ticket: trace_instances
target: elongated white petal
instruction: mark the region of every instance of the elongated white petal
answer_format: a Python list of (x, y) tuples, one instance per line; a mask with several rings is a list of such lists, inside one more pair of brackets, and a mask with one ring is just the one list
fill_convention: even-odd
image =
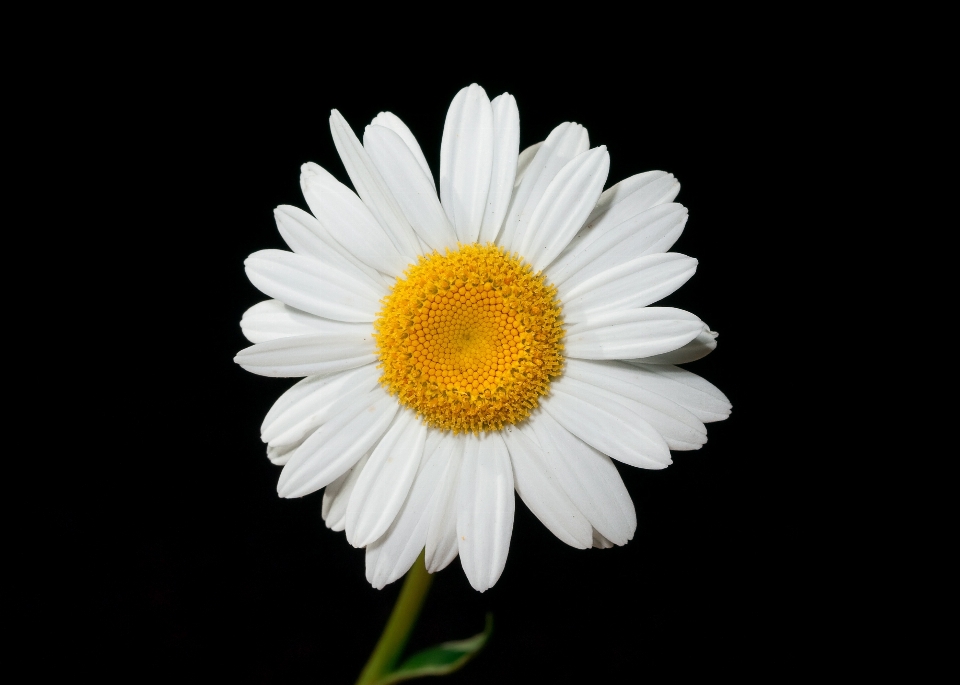
[(550, 183), (567, 163), (589, 149), (589, 138), (585, 128), (575, 123), (565, 122), (555, 128), (536, 152), (512, 198), (498, 243), (509, 251), (516, 251), (525, 234), (530, 218)]
[(240, 351), (233, 360), (248, 371), (260, 375), (278, 377), (300, 377), (316, 375), (326, 375), (370, 364), (377, 360), (376, 347), (369, 324), (352, 324), (335, 321), (324, 321), (318, 333), (280, 338), (257, 344)]
[(662, 171), (654, 170), (637, 174), (619, 182), (605, 191), (588, 219), (587, 223), (598, 223), (601, 219), (617, 223), (657, 205), (671, 202), (679, 195), (680, 184), (672, 174)]
[(706, 326), (696, 338), (682, 347), (672, 351), (639, 359), (625, 360), (631, 363), (656, 364), (662, 364), (671, 365), (688, 363), (703, 358), (717, 347), (716, 339), (718, 335), (716, 332), (708, 330)]
[(358, 194), (364, 203), (383, 228), (401, 255), (411, 260), (416, 258), (420, 248), (413, 230), (370, 157), (343, 116), (336, 110), (332, 110), (330, 118), (330, 127), (334, 142), (345, 168)]
[(412, 260), (400, 253), (376, 218), (357, 195), (322, 168), (312, 163), (302, 165), (300, 182), (304, 197), (312, 213), (333, 239), (342, 246), (343, 251), (382, 273), (395, 277), (401, 275), (406, 267)]
[(516, 248), (533, 267), (535, 271), (540, 271), (553, 261), (580, 227), (596, 203), (607, 177), (609, 169), (609, 156), (604, 145), (579, 155), (564, 165), (547, 187), (530, 217), (523, 235)]
[(300, 444), (299, 442), (291, 445), (275, 446), (267, 445), (267, 456), (271, 463), (281, 466), (285, 465), (296, 451)]
[(441, 142), (440, 180), (440, 197), (448, 217), (455, 228), (458, 239), (464, 243), (472, 243), (477, 241), (483, 220), (493, 163), (493, 116), (491, 104), (484, 90), (475, 83), (458, 92), (448, 109)]
[(685, 450), (698, 449), (707, 441), (705, 425), (697, 416), (670, 399), (643, 386), (643, 376), (627, 365), (616, 362), (603, 362), (568, 359), (564, 371), (564, 378), (583, 382), (603, 392), (611, 392), (634, 401), (637, 405), (631, 405), (642, 419), (655, 429), (664, 439), (671, 450)]
[[(344, 246), (333, 236), (328, 228), (312, 215), (296, 207), (281, 204), (274, 211), (275, 218), (280, 234), (294, 252), (316, 258), (322, 261), (330, 261), (341, 270), (349, 270), (347, 264), (362, 272), (374, 283), (381, 287), (384, 295), (389, 290), (384, 286), (383, 275), (360, 259)], [(343, 191), (350, 194), (363, 207), (359, 200), (349, 189), (341, 185)], [(317, 165), (307, 164), (303, 168), (314, 167)], [(369, 221), (374, 222), (373, 218), (369, 215)]]
[(407, 496), (421, 461), (426, 439), (426, 426), (417, 421), (415, 413), (409, 410), (402, 410), (374, 450), (358, 481), (347, 509), (346, 530), (348, 540), (354, 547), (363, 547), (377, 540), (390, 526)]
[(637, 402), (593, 386), (569, 376), (565, 375), (552, 383), (550, 396), (542, 401), (542, 408), (568, 430), (583, 441), (612, 458), (637, 468), (662, 469), (671, 463), (669, 448), (665, 440), (642, 416), (642, 410)]
[(340, 477), (325, 487), (323, 497), (321, 514), (327, 527), (334, 531), (344, 531), (346, 523), (346, 510), (359, 476), (373, 450), (372, 447), (356, 464)]
[(243, 314), (240, 324), (244, 336), (254, 344), (285, 337), (320, 333), (325, 327), (323, 322), (331, 322), (288, 306), (277, 300), (266, 300), (250, 308)]
[(493, 150), (491, 177), (483, 220), (478, 240), (482, 244), (495, 241), (501, 229), (512, 194), (518, 166), (519, 134), (519, 114), (515, 99), (512, 95), (505, 93), (493, 99), (491, 104), (493, 117)]
[(457, 237), (437, 197), (435, 188), (423, 171), (414, 155), (400, 137), (392, 130), (379, 126), (368, 126), (364, 133), (364, 146), (407, 219), (417, 233), (431, 248), (443, 252), (444, 248), (457, 249)]
[(433, 507), (425, 547), (425, 564), (428, 571), (434, 573), (443, 569), (457, 557), (459, 550), (456, 528), (458, 505), (457, 491), (465, 441), (463, 436), (449, 436), (437, 446), (435, 458), (440, 460), (444, 465), (444, 471), (436, 486), (436, 501)]
[(660, 300), (675, 291), (696, 272), (697, 260), (678, 253), (659, 253), (636, 258), (600, 273), (570, 289), (561, 288), (559, 293), (562, 300), (565, 321), (572, 323), (604, 312), (645, 307)]
[(438, 502), (437, 491), (447, 467), (447, 460), (435, 452), (425, 458), (407, 498), (387, 532), (377, 540), (366, 547), (366, 577), (373, 587), (379, 589), (403, 576), (410, 568), (425, 545), (433, 511)]
[(457, 535), (461, 564), (472, 587), (481, 592), (493, 586), (500, 577), (506, 562), (512, 532), (515, 509), (513, 472), (507, 448), (498, 432), (486, 432), (477, 436), (467, 434), (458, 492)]
[[(267, 413), (261, 425), (261, 435), (268, 431), (274, 422), (289, 410), (311, 396), (315, 391), (340, 378), (340, 374), (324, 377), (317, 376), (305, 378), (293, 385), (278, 398)], [(343, 373), (352, 373), (348, 371)]]
[(637, 524), (636, 513), (631, 499), (611, 459), (582, 441), (563, 427), (546, 412), (538, 409), (520, 428), (526, 435), (536, 440), (543, 450), (545, 463), (551, 468), (559, 483), (578, 509), (601, 534), (616, 545), (622, 545), (632, 539)]
[[(309, 432), (315, 429), (337, 414), (342, 405), (370, 392), (377, 387), (380, 373), (375, 364), (368, 364), (362, 367), (325, 377), (313, 376), (305, 379), (288, 391), (284, 396), (295, 393), (298, 398), (281, 412), (275, 414), (269, 422), (265, 421), (261, 430), (261, 439), (269, 444), (279, 446), (292, 444), (300, 440)], [(308, 387), (310, 392), (301, 392)]]
[(649, 254), (667, 252), (683, 231), (687, 218), (687, 210), (681, 205), (672, 203), (655, 206), (636, 216), (601, 231), (598, 226), (572, 250), (547, 268), (547, 275), (554, 284), (572, 289), (592, 277), (627, 261)]
[(532, 512), (554, 535), (567, 544), (580, 549), (590, 548), (592, 542), (591, 533), (592, 527), (583, 514), (575, 506), (545, 463), (545, 458), (540, 446), (518, 430), (508, 429), (500, 432), (508, 448), (513, 466), (517, 493)]
[(516, 176), (514, 184), (515, 188), (519, 186), (527, 169), (538, 151), (543, 144), (543, 140), (526, 148), (518, 155)]
[(325, 263), (315, 258), (278, 250), (263, 250), (251, 254), (245, 261), (245, 270), (252, 284), (266, 294), (290, 306), (323, 318), (347, 322), (372, 322), (378, 310), (381, 288), (356, 269), (340, 269), (331, 262)]
[(300, 497), (311, 493), (327, 485), (343, 474), (357, 462), (359, 458), (378, 442), (391, 424), (399, 406), (395, 399), (381, 389), (377, 389), (339, 407), (340, 411), (312, 433), (304, 442), (285, 466), (278, 483), (278, 495), (287, 498)]
[(651, 356), (678, 349), (692, 340), (703, 330), (704, 324), (695, 315), (679, 309), (659, 307), (647, 307), (639, 309), (601, 313), (576, 323), (568, 328), (565, 340), (565, 355), (572, 358), (593, 359), (631, 359)]
[[(689, 411), (705, 423), (723, 420), (729, 416), (731, 409), (731, 404), (724, 394), (715, 386), (708, 381), (697, 375), (679, 367), (670, 365), (651, 365), (628, 361), (624, 367), (630, 371), (627, 378), (639, 385), (669, 399)], [(621, 365), (619, 362), (605, 362), (609, 364)]]
[(594, 209), (574, 238), (561, 254), (557, 261), (559, 266), (567, 260), (570, 252), (578, 249), (593, 239), (587, 240), (594, 231), (601, 233), (657, 205), (673, 201), (679, 192), (680, 185), (672, 174), (661, 171), (649, 171), (627, 178), (604, 191)]
[(381, 112), (371, 121), (371, 125), (378, 126), (382, 126), (391, 130), (397, 134), (403, 141), (415, 158), (426, 176), (434, 188), (434, 195), (436, 192), (434, 178), (420, 146), (415, 137), (410, 130), (399, 117), (390, 112)]
[(605, 538), (595, 529), (593, 529), (592, 547), (602, 549), (606, 549), (610, 548), (614, 546), (614, 544)]

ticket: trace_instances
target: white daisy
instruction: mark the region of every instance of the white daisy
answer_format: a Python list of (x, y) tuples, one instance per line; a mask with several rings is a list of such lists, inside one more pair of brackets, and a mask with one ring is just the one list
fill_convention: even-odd
[(403, 576), (424, 548), (427, 570), (437, 572), (458, 556), (471, 585), (481, 592), (494, 585), (503, 571), (512, 534), (515, 489), (529, 509), (561, 540), (577, 548), (623, 546), (636, 529), (635, 508), (612, 460), (657, 470), (670, 464), (670, 450), (698, 450), (706, 441), (705, 423), (726, 418), (731, 404), (713, 385), (676, 365), (706, 356), (717, 338), (699, 318), (683, 310), (648, 306), (673, 292), (695, 273), (697, 260), (669, 250), (686, 225), (687, 209), (673, 202), (680, 188), (673, 175), (655, 170), (633, 176), (602, 192), (610, 160), (604, 145), (590, 149), (585, 127), (563, 122), (544, 141), (519, 152), (519, 116), (514, 97), (505, 93), (491, 101), (476, 83), (458, 92), (447, 114), (441, 145), (439, 191), (416, 139), (396, 115), (381, 112), (365, 129), (362, 144), (337, 110), (329, 117), (334, 142), (357, 194), (314, 163), (302, 166), (301, 187), (312, 214), (284, 205), (275, 211), (279, 232), (293, 251), (263, 250), (245, 260), (250, 281), (270, 298), (246, 311), (240, 325), (253, 345), (237, 354), (236, 362), (251, 372), (267, 376), (306, 377), (281, 396), (261, 425), (269, 459), (284, 466), (277, 489), (282, 497), (300, 497), (324, 488), (322, 511), (326, 524), (366, 551), (367, 578), (377, 589)]

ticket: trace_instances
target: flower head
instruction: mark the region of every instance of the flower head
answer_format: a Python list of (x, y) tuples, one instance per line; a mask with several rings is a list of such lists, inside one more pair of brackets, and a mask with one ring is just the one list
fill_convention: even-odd
[(294, 207), (277, 207), (277, 225), (292, 252), (264, 249), (245, 260), (251, 283), (272, 298), (247, 310), (240, 324), (251, 345), (235, 361), (256, 374), (305, 378), (282, 395), (265, 418), (261, 432), (270, 460), (284, 466), (277, 489), (282, 497), (300, 497), (324, 488), (322, 514), (330, 529), (345, 530), (349, 543), (366, 549), (367, 579), (378, 588), (401, 577), (425, 547), (427, 569), (435, 573), (459, 555), (469, 582), (481, 592), (494, 585), (503, 570), (512, 532), (515, 492), (556, 537), (577, 548), (620, 546), (632, 538), (637, 524), (633, 505), (612, 460), (654, 470), (670, 464), (670, 450), (698, 450), (706, 441), (705, 423), (726, 418), (731, 405), (715, 386), (678, 366), (714, 350), (716, 334), (694, 315), (679, 309), (649, 306), (679, 288), (696, 271), (695, 259), (668, 251), (683, 230), (688, 212), (674, 202), (680, 187), (672, 175), (658, 171), (637, 174), (602, 192), (610, 160), (604, 146), (590, 149), (586, 129), (575, 123), (560, 124), (544, 141), (519, 152), (519, 115), (514, 98), (506, 93), (491, 101), (475, 83), (459, 92), (448, 110), (441, 146), (439, 190), (417, 141), (397, 116), (382, 112), (366, 127), (362, 144), (336, 109), (329, 118), (334, 140), (356, 194), (314, 163), (302, 167), (301, 184), (311, 214)]

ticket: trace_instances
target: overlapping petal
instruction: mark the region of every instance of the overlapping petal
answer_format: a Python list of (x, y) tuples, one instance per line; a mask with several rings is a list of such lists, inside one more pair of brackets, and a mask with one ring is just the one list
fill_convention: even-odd
[(678, 365), (695, 361), (704, 357), (715, 349), (717, 345), (716, 339), (719, 335), (705, 326), (695, 339), (675, 350), (638, 359), (630, 359), (624, 360), (633, 363)]
[(378, 388), (349, 402), (338, 405), (338, 412), (309, 436), (285, 465), (278, 482), (278, 494), (284, 498), (301, 497), (316, 491), (332, 482), (356, 464), (360, 457), (377, 444), (389, 427), (399, 408), (395, 400)]
[(413, 153), (397, 133), (385, 127), (372, 125), (366, 128), (364, 135), (364, 145), (404, 214), (417, 233), (430, 248), (440, 251), (456, 248), (457, 236), (438, 199), (432, 181), (424, 172)]
[(478, 240), (481, 244), (494, 241), (499, 234), (512, 196), (518, 167), (519, 133), (519, 114), (514, 97), (507, 92), (493, 99), (491, 104), (493, 119), (493, 151), (490, 182), (483, 219)]
[(515, 487), (519, 496), (539, 520), (563, 542), (577, 548), (586, 549), (592, 545), (591, 525), (563, 489), (546, 462), (546, 457), (538, 444), (520, 430), (508, 429), (501, 433), (510, 454), (515, 476)]
[(372, 322), (379, 308), (379, 299), (382, 293), (381, 287), (358, 270), (350, 268), (343, 268), (333, 260), (324, 260), (279, 250), (261, 250), (250, 255), (245, 261), (246, 273), (251, 282), (265, 294), (295, 308), (323, 318), (346, 322)]
[(698, 260), (676, 253), (659, 253), (636, 258), (599, 273), (573, 288), (565, 289), (563, 296), (565, 321), (573, 323), (604, 312), (645, 307), (662, 299), (676, 290), (694, 275)]
[(451, 224), (455, 227), (458, 239), (465, 244), (477, 241), (484, 218), (494, 158), (493, 112), (490, 101), (484, 90), (475, 83), (457, 93), (448, 111), (442, 135), (439, 186), (440, 198)]
[(461, 562), (472, 587), (482, 593), (497, 582), (505, 565), (511, 537), (515, 510), (513, 472), (508, 451), (499, 432), (486, 432), (476, 436), (469, 434), (465, 435), (464, 456), (460, 472), (456, 528)]
[(667, 252), (681, 234), (687, 219), (687, 211), (682, 205), (670, 203), (656, 206), (616, 224), (612, 222), (597, 226), (579, 242), (576, 248), (546, 269), (547, 275), (554, 284), (570, 289), (574, 288), (590, 278), (630, 260), (650, 254)]
[(580, 227), (594, 205), (601, 192), (609, 170), (609, 156), (604, 145), (579, 155), (564, 165), (547, 187), (533, 211), (520, 237), (517, 249), (538, 272), (550, 264)]
[[(299, 442), (308, 434), (338, 413), (342, 405), (370, 392), (378, 386), (379, 372), (373, 363), (329, 376), (313, 376), (305, 378), (283, 394), (268, 415), (261, 428), (261, 439), (269, 444), (277, 446), (289, 445)], [(283, 407), (275, 411), (278, 406)]]
[(575, 158), (589, 149), (589, 138), (585, 128), (577, 123), (565, 122), (554, 129), (539, 148), (523, 174), (522, 179), (511, 200), (498, 243), (510, 251), (516, 251), (525, 234), (528, 225), (533, 213), (550, 184), (565, 165)]
[(346, 512), (349, 501), (359, 476), (373, 449), (372, 447), (359, 461), (345, 473), (324, 488), (321, 513), (327, 527), (334, 531), (343, 531), (346, 526)]
[(426, 426), (418, 421), (412, 411), (404, 409), (399, 411), (393, 424), (374, 449), (359, 478), (347, 509), (346, 520), (347, 540), (356, 547), (363, 547), (375, 541), (388, 529), (405, 500), (421, 462), (426, 440)]
[(370, 123), (374, 126), (382, 126), (391, 130), (399, 136), (407, 146), (433, 187), (436, 195), (434, 178), (429, 166), (420, 146), (412, 132), (400, 118), (390, 112), (380, 112)]
[(464, 450), (464, 440), (452, 439), (441, 440), (434, 458), (445, 464), (444, 472), (438, 481), (436, 491), (437, 499), (433, 507), (425, 545), (425, 564), (428, 571), (434, 573), (446, 567), (458, 556), (459, 550), (456, 528), (458, 505), (458, 492), (460, 471)]
[(540, 445), (544, 454), (544, 461), (548, 464), (561, 487), (594, 528), (614, 544), (622, 545), (632, 539), (637, 524), (636, 513), (631, 499), (611, 459), (579, 439), (558, 423), (547, 412), (539, 411), (529, 421), (516, 427)]
[(412, 259), (401, 253), (372, 213), (359, 197), (354, 192), (334, 178), (329, 172), (315, 164), (309, 163), (302, 166), (300, 183), (304, 197), (311, 211), (318, 221), (346, 252), (370, 267), (394, 277), (400, 276)]
[(316, 375), (326, 375), (349, 369), (371, 364), (378, 359), (370, 325), (323, 320), (317, 333), (277, 338), (256, 344), (241, 351), (235, 356), (235, 362), (250, 372), (260, 375), (278, 377), (302, 377)]
[(409, 569), (425, 545), (434, 509), (444, 498), (445, 493), (441, 488), (448, 465), (448, 459), (435, 451), (426, 455), (407, 498), (387, 532), (377, 540), (366, 547), (366, 577), (373, 587), (379, 589), (403, 576)]
[(337, 110), (333, 110), (330, 117), (330, 127), (337, 150), (353, 185), (361, 199), (385, 231), (401, 255), (411, 260), (415, 259), (421, 250), (412, 227), (393, 197), (377, 168), (349, 125)]
[(652, 356), (678, 349), (697, 337), (704, 328), (704, 324), (693, 314), (676, 308), (656, 307), (642, 308), (600, 313), (581, 320), (568, 327), (565, 342), (565, 352), (568, 357), (586, 359), (632, 359)]

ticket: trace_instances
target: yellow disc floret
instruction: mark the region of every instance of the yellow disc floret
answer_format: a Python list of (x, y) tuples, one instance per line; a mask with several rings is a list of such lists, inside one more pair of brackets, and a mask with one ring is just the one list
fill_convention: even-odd
[(458, 433), (497, 430), (525, 419), (547, 392), (550, 379), (560, 374), (563, 365), (562, 346), (563, 329), (555, 287), (545, 283), (543, 274), (492, 244), (469, 244), (442, 255), (436, 252), (423, 256), (398, 279), (376, 319), (374, 329), (382, 371), (381, 384), (402, 403), (414, 409), (429, 425)]

